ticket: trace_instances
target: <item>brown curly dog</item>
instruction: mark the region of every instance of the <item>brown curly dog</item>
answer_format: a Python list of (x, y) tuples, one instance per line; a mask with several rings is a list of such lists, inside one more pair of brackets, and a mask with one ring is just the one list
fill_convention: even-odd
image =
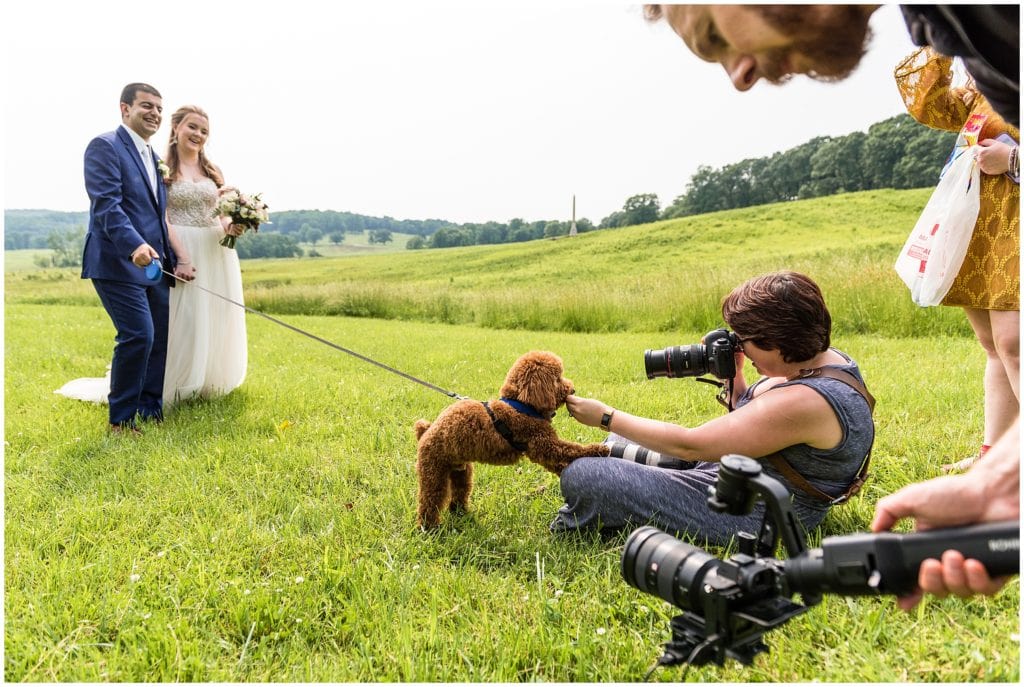
[(520, 357), (511, 368), (500, 390), (501, 400), (484, 403), (469, 399), (460, 400), (445, 409), (433, 423), (423, 420), (416, 421), (414, 429), (418, 440), (418, 524), (425, 529), (439, 525), (442, 511), (463, 512), (468, 510), (474, 462), (511, 466), (525, 455), (556, 475), (577, 457), (609, 455), (608, 446), (598, 443), (584, 445), (560, 440), (550, 422), (556, 409), (564, 404), (566, 397), (574, 393), (573, 383), (562, 376), (563, 366), (560, 358), (551, 352), (533, 351)]

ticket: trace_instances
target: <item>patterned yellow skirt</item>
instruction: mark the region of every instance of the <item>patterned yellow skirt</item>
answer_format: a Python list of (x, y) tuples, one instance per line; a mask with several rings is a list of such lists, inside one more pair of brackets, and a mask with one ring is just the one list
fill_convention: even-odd
[(1019, 212), (1020, 196), (1019, 186), (1003, 175), (993, 176), (982, 174), (981, 199), (979, 216), (966, 257), (957, 277), (942, 304), (986, 310), (1019, 310), (1020, 272), (1020, 249)]

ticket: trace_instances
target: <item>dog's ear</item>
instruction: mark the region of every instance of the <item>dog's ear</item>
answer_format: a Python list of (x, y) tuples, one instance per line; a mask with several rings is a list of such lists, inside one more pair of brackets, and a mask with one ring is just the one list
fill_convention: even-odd
[(510, 371), (501, 390), (501, 395), (518, 400), (542, 411), (554, 411), (559, 404), (559, 393), (561, 385), (562, 364), (560, 359), (553, 354), (544, 352), (532, 352), (521, 357)]

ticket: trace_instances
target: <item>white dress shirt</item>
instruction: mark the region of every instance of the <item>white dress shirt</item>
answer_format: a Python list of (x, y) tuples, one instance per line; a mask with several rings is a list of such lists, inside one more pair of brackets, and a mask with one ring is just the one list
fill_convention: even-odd
[(134, 143), (141, 157), (148, 176), (151, 190), (156, 194), (156, 182), (157, 184), (156, 171), (152, 149), (148, 142), (130, 128), (122, 124), (121, 127), (126, 130)]

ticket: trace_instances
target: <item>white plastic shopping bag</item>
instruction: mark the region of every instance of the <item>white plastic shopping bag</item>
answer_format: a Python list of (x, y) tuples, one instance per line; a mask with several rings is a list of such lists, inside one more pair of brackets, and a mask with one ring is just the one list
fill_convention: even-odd
[(978, 216), (980, 203), (980, 173), (974, 153), (974, 145), (956, 149), (956, 156), (947, 168), (903, 247), (895, 265), (896, 271), (910, 290), (913, 301), (920, 306), (938, 306), (951, 287), (965, 258)]

